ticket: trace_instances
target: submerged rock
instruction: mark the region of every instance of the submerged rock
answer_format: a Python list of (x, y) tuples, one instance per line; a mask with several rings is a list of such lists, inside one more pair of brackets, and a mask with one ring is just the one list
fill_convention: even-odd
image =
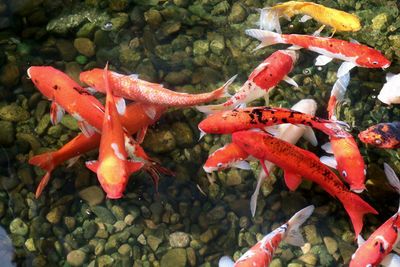
[(84, 200), (91, 206), (95, 206), (98, 205), (103, 202), (105, 195), (102, 189), (98, 186), (91, 186), (79, 191), (79, 196)]
[(0, 145), (10, 145), (14, 142), (15, 138), (15, 132), (14, 127), (12, 123), (8, 121), (0, 121)]
[(69, 252), (67, 256), (67, 263), (71, 265), (72, 266), (82, 266), (85, 261), (87, 256), (85, 252), (81, 250), (74, 250), (70, 252)]
[(161, 260), (160, 265), (164, 267), (185, 267), (186, 265), (187, 259), (186, 250), (182, 248), (176, 248), (170, 250), (165, 254), (162, 256)]
[(4, 106), (0, 108), (0, 119), (2, 119), (6, 121), (10, 121), (15, 122), (24, 121), (30, 118), (30, 116), (29, 112), (20, 106), (19, 106), (15, 104), (11, 104), (11, 105)]

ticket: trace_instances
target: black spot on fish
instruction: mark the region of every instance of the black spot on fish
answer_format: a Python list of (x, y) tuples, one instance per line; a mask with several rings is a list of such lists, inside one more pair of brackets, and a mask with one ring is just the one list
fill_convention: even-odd
[(286, 118), (282, 118), (281, 121), (284, 123), (288, 123), (288, 120)]
[(381, 242), (378, 244), (380, 245), (379, 249), (380, 253), (383, 253), (381, 254), (385, 253), (385, 248), (384, 250), (383, 243)]
[(58, 90), (60, 88), (56, 85), (54, 85), (53, 88), (54, 90)]

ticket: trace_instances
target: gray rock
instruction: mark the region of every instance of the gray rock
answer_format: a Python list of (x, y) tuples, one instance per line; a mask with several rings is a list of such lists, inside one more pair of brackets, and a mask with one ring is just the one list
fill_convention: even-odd
[(11, 121), (15, 122), (24, 121), (30, 118), (30, 116), (29, 112), (20, 106), (19, 106), (15, 104), (11, 104), (11, 105), (4, 106), (0, 108), (0, 119), (7, 121)]
[(103, 190), (98, 186), (91, 186), (82, 190), (78, 193), (81, 198), (87, 202), (90, 206), (94, 206), (98, 205), (103, 202), (105, 196)]
[(109, 209), (106, 208), (101, 206), (93, 206), (92, 209), (93, 213), (99, 218), (101, 222), (109, 224), (113, 224), (117, 221), (116, 220), (114, 216)]
[(176, 248), (170, 250), (165, 254), (163, 255), (161, 259), (160, 266), (167, 267), (185, 267), (186, 265), (187, 259), (186, 250), (182, 248)]
[(11, 222), (9, 228), (11, 233), (17, 235), (21, 236), (25, 236), (28, 233), (29, 229), (26, 223), (20, 218), (16, 218), (12, 221)]
[(149, 235), (147, 238), (147, 243), (154, 252), (156, 252), (159, 246), (162, 242), (162, 239), (158, 237), (153, 235)]
[(175, 232), (169, 235), (169, 242), (171, 247), (176, 248), (184, 248), (188, 246), (190, 242), (190, 235), (184, 232)]
[(67, 254), (67, 262), (72, 266), (82, 266), (86, 259), (86, 255), (87, 256), (85, 252), (81, 250), (73, 250)]
[(8, 121), (0, 121), (0, 145), (9, 145), (13, 143), (15, 139), (15, 132), (14, 127), (12, 123)]

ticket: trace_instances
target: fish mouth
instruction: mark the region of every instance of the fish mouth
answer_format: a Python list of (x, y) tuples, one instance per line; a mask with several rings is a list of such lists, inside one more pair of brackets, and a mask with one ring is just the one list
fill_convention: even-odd
[(363, 192), (366, 188), (364, 187), (360, 188), (351, 188), (350, 190), (355, 193), (359, 194)]
[(31, 67), (27, 69), (27, 74), (29, 79), (31, 79), (31, 74), (30, 73)]
[(384, 70), (390, 66), (391, 64), (392, 63), (388, 63), (382, 67), (382, 70)]

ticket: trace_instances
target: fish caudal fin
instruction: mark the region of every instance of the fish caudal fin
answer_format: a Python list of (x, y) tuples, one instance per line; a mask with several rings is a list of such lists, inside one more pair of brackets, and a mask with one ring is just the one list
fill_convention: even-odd
[(257, 39), (262, 42), (253, 50), (257, 50), (264, 47), (279, 43), (283, 43), (283, 41), (281, 37), (280, 38), (280, 34), (269, 31), (254, 29), (247, 29), (249, 30), (245, 30), (245, 33), (250, 36)]
[(362, 229), (363, 225), (363, 218), (364, 214), (370, 213), (374, 214), (378, 214), (378, 212), (360, 197), (354, 193), (349, 193), (348, 192), (349, 196), (342, 200), (341, 201), (351, 220), (355, 232), (355, 236), (359, 235)]
[[(384, 168), (385, 174), (391, 186), (400, 194), (400, 182), (396, 174), (392, 168), (386, 163), (384, 163)], [(399, 207), (397, 213), (400, 213), (400, 204), (399, 202)]]
[(218, 263), (218, 267), (233, 267), (234, 265), (234, 263), (232, 259), (228, 256), (224, 256), (222, 257), (221, 257)]
[(43, 177), (40, 182), (36, 190), (35, 194), (35, 198), (38, 199), (46, 186), (48, 184), (50, 177), (51, 173), (49, 170)]
[(53, 153), (51, 152), (47, 152), (49, 153), (44, 153), (39, 155), (33, 156), (33, 157), (29, 159), (29, 164), (37, 166), (44, 170), (48, 171), (49, 172), (53, 170), (55, 166), (54, 162)]
[(279, 10), (268, 7), (261, 9), (259, 9), (260, 13), (260, 17), (259, 24), (261, 30), (275, 31), (279, 33), (282, 33), (281, 28), (279, 21), (279, 17), (281, 16), (281, 12), (279, 12)]
[(314, 205), (311, 205), (306, 207), (294, 214), (290, 220), (288, 222), (288, 229), (287, 234), (285, 238), (285, 241), (289, 244), (296, 246), (300, 246), (304, 245), (304, 240), (299, 230), (299, 227), (310, 217), (314, 210)]

